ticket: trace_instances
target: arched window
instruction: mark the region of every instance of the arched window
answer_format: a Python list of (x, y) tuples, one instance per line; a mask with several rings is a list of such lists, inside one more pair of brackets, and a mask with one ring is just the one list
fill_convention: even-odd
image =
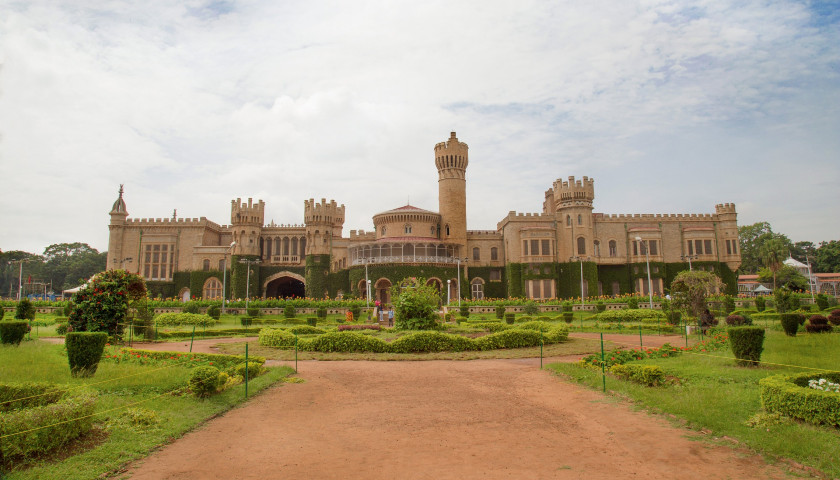
[(205, 271), (209, 271), (210, 269), (210, 260), (208, 259), (204, 259), (203, 262), (203, 270)]
[(491, 247), (490, 252), (490, 259), (493, 260), (498, 260), (498, 251), (497, 247)]
[(480, 260), (480, 250), (478, 247), (474, 247), (473, 250), (473, 260), (477, 261)]
[(585, 246), (586, 242), (584, 237), (580, 237), (577, 239), (577, 243), (578, 255), (583, 255), (587, 252)]
[(406, 224), (404, 228), (404, 233), (407, 234), (411, 234), (412, 232), (412, 227), (410, 224)]
[(617, 255), (617, 245), (615, 240), (610, 240), (608, 244), (609, 252), (609, 256), (612, 257), (616, 257)]
[(577, 220), (578, 225), (582, 225), (582, 215), (578, 213)]
[(593, 244), (593, 254), (598, 257), (600, 256), (600, 242), (597, 240), (595, 240)]
[(202, 295), (203, 299), (216, 299), (222, 297), (222, 283), (215, 277), (210, 277), (205, 281)]
[(226, 269), (226, 263), (225, 259), (221, 259), (223, 260), (219, 260), (219, 270), (222, 271)]
[(477, 277), (471, 281), (471, 297), (474, 299), (483, 299), (484, 297), (483, 289), (484, 283), (483, 279)]
[(445, 227), (445, 232), (446, 236), (449, 236), (450, 234), (450, 227), (447, 223)]
[(566, 222), (567, 226), (571, 226), (572, 224), (572, 220), (570, 215), (567, 215), (567, 220)]
[(381, 236), (385, 236), (386, 234), (386, 226), (382, 226), (381, 231)]

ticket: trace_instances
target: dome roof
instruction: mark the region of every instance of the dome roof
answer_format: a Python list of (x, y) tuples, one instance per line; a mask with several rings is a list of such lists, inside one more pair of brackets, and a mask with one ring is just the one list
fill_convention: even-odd
[(123, 199), (123, 185), (121, 184), (120, 186), (118, 199), (113, 204), (110, 214), (116, 214), (114, 213), (123, 214), (127, 214), (127, 210), (126, 205)]
[(438, 213), (419, 208), (408, 204), (401, 207), (386, 211), (381, 212), (376, 214), (375, 216), (390, 214), (400, 213), (405, 214), (415, 213), (426, 214), (438, 215)]

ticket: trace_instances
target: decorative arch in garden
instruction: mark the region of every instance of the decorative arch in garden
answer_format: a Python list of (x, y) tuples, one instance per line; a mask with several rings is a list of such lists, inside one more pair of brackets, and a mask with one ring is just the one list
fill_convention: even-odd
[(268, 277), (262, 285), (263, 298), (271, 298), (276, 297), (280, 298), (297, 297), (305, 297), (305, 278), (298, 274), (288, 271), (282, 271)]

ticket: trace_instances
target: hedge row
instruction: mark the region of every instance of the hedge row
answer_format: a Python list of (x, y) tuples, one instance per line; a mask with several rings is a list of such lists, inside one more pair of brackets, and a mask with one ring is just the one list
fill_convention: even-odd
[(664, 372), (660, 366), (656, 365), (620, 364), (615, 364), (610, 367), (611, 373), (619, 377), (638, 383), (649, 386), (659, 386), (664, 382), (665, 378)]
[[(212, 354), (200, 353), (189, 353), (166, 351), (156, 351), (128, 348), (123, 348), (122, 351), (129, 354), (139, 354), (150, 358), (162, 360), (168, 360), (175, 356), (180, 356), (185, 360), (196, 358), (207, 361), (211, 361), (221, 368), (229, 368), (245, 361), (245, 355), (239, 355)], [(251, 362), (256, 362), (261, 364), (265, 363), (265, 358), (257, 356), (249, 356), (248, 360)]]
[[(0, 449), (6, 462), (39, 454), (61, 446), (87, 432), (91, 429), (96, 400), (95, 394), (86, 390), (74, 390), (49, 384), (29, 383), (25, 384), (0, 384), (0, 402), (23, 396), (45, 395), (9, 403), (0, 404)], [(12, 435), (24, 431), (29, 433), (18, 435)], [(47, 428), (32, 429), (43, 426)]]
[(791, 376), (777, 375), (764, 378), (759, 381), (761, 401), (765, 411), (774, 412), (815, 424), (826, 424), (840, 427), (840, 394), (813, 389), (807, 386), (808, 380), (824, 378), (834, 383), (840, 383), (840, 372), (811, 372)]
[(261, 330), (258, 343), (263, 346), (282, 347), (293, 347), (297, 339), (297, 349), (306, 351), (339, 352), (410, 353), (452, 351), (469, 351), (527, 347), (539, 345), (541, 341), (548, 343), (556, 343), (564, 341), (568, 338), (568, 328), (563, 325), (553, 325), (542, 322), (532, 322), (528, 324), (513, 328), (509, 328), (474, 339), (458, 335), (435, 331), (413, 333), (399, 338), (390, 343), (379, 338), (353, 331), (333, 331), (311, 338), (298, 338), (293, 334), (285, 330), (269, 328)]
[(657, 323), (664, 322), (668, 319), (663, 312), (655, 310), (630, 309), (632, 310), (611, 310), (596, 314), (592, 318), (600, 322), (615, 323), (630, 322)]
[(155, 323), (159, 326), (193, 326), (213, 326), (217, 321), (208, 315), (191, 313), (162, 313), (155, 317)]
[[(216, 337), (225, 336), (248, 335), (257, 335), (262, 328), (232, 328), (229, 329), (197, 330), (194, 332), (195, 337)], [(185, 338), (190, 338), (193, 334), (192, 330), (186, 330), (184, 331), (162, 332), (157, 332), (157, 338), (160, 339)]]

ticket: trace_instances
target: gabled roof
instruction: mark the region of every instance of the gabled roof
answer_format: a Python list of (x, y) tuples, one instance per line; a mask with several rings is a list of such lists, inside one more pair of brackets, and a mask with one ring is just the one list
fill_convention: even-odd
[(438, 212), (434, 212), (423, 209), (407, 204), (407, 205), (390, 210), (378, 213), (376, 215), (392, 214), (397, 213), (422, 213), (427, 214), (438, 215)]

